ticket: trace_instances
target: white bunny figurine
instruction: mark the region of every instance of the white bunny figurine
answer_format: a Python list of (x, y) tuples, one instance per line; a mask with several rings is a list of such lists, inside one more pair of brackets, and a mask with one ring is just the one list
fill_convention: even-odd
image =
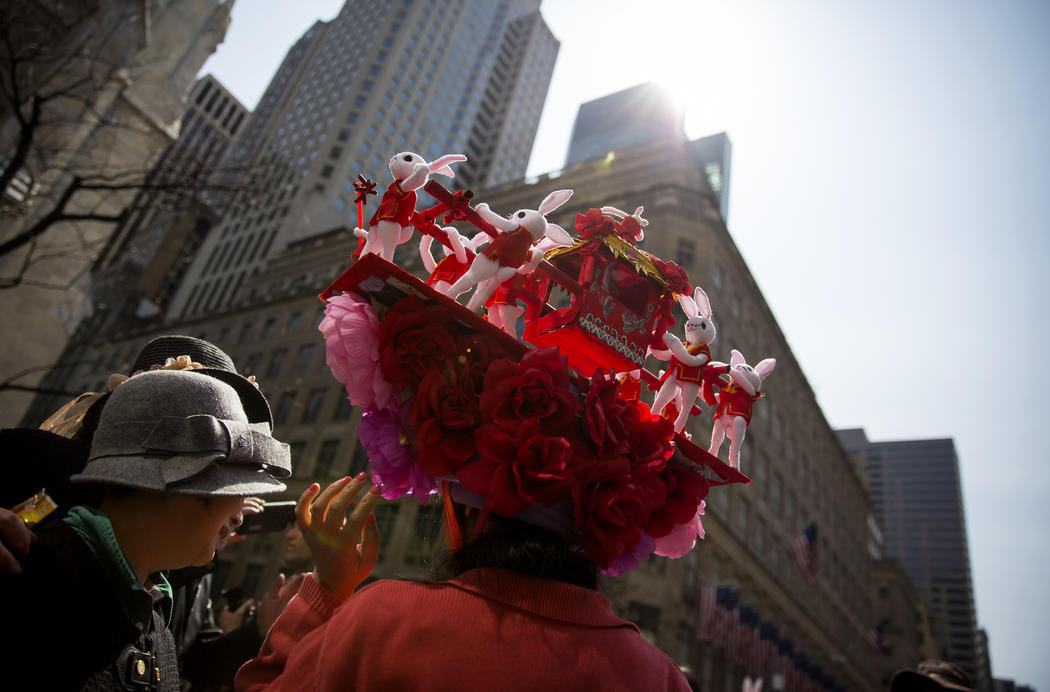
[(761, 692), (763, 684), (763, 678), (757, 678), (753, 680), (749, 677), (745, 677), (743, 681), (742, 692)]
[(670, 353), (671, 362), (664, 375), (665, 380), (653, 402), (652, 412), (659, 416), (667, 404), (673, 400), (679, 391), (682, 396), (682, 405), (674, 425), (675, 433), (681, 433), (690, 414), (694, 402), (701, 389), (704, 366), (711, 360), (710, 344), (714, 340), (716, 332), (709, 300), (703, 289), (697, 286), (692, 297), (685, 295), (679, 296), (679, 302), (687, 317), (685, 328), (686, 344), (669, 332), (664, 333), (663, 339)]
[(519, 210), (508, 218), (504, 218), (491, 211), (485, 202), (477, 206), (475, 211), (499, 232), (498, 236), (476, 256), (469, 270), (452, 285), (445, 294), (455, 299), (475, 285), (477, 289), (466, 306), (476, 313), (500, 284), (514, 275), (521, 267), (542, 261), (542, 253), (532, 246), (545, 236), (557, 244), (572, 245), (573, 239), (560, 225), (547, 222), (545, 216), (565, 203), (572, 195), (572, 190), (557, 190), (549, 194), (536, 210)]
[[(451, 247), (442, 244), (442, 249), (446, 258), (454, 254), (457, 266), (467, 267), (467, 249), (474, 251), (473, 240), (459, 234), (457, 229), (451, 226), (437, 226), (446, 236)], [(434, 237), (428, 234), (422, 233), (419, 248), (421, 258), (424, 266), (434, 280), (428, 279), (428, 284), (432, 285), (436, 290), (443, 292), (455, 279), (446, 280), (444, 276), (434, 278), (433, 274), (440, 264), (433, 257), (431, 250)]]
[(764, 394), (760, 391), (763, 381), (773, 370), (777, 361), (771, 357), (763, 360), (753, 367), (747, 364), (743, 355), (735, 349), (731, 353), (729, 369), (730, 383), (720, 388), (717, 394), (718, 407), (713, 419), (712, 437), (709, 452), (716, 457), (727, 433), (731, 441), (729, 456), (730, 466), (737, 469), (740, 465), (740, 450), (751, 418), (753, 403)]
[(361, 253), (362, 257), (368, 254), (379, 254), (387, 260), (392, 260), (397, 246), (410, 238), (412, 232), (411, 217), (415, 210), (416, 191), (427, 182), (430, 174), (441, 174), (451, 178), (456, 176), (449, 164), (466, 160), (465, 155), (455, 154), (441, 156), (432, 163), (428, 163), (420, 156), (412, 152), (400, 152), (389, 159), (389, 169), (394, 180), (384, 193), (377, 210), (370, 219), (367, 233), (362, 229), (355, 229), (355, 233), (360, 236), (365, 235), (367, 239)]
[(643, 206), (638, 206), (633, 214), (629, 214), (617, 208), (610, 206), (605, 206), (600, 209), (605, 214), (609, 215), (624, 221), (629, 217), (634, 219), (638, 228), (632, 238), (636, 245), (644, 239), (644, 233), (643, 228), (647, 226), (649, 222), (640, 215), (645, 210)]
[(517, 325), (518, 319), (525, 309), (516, 303), (523, 290), (523, 282), (517, 277), (526, 276), (535, 270), (548, 251), (562, 244), (549, 238), (544, 237), (532, 248), (532, 256), (527, 263), (518, 268), (517, 275), (501, 283), (497, 286), (492, 298), (486, 300), (487, 313), (486, 318), (489, 323), (503, 330), (512, 337), (517, 338)]

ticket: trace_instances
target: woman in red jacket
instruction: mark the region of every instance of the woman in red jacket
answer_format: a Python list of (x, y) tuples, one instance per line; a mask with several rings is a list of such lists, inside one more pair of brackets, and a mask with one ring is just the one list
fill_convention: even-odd
[[(372, 510), (380, 496), (376, 485), (346, 514), (367, 483), (363, 474), (332, 483), (322, 494), (315, 483), (300, 498), (296, 517), (316, 561), (316, 568), (272, 628), (259, 657), (243, 666), (237, 677), (237, 690), (487, 690), (689, 690), (675, 662), (641, 637), (636, 626), (613, 615), (608, 600), (597, 591), (599, 568), (547, 529), (491, 515), (482, 532), (448, 555), (449, 580), (416, 582), (381, 580), (353, 592), (376, 565), (379, 538)], [(446, 502), (446, 531), (472, 533), (477, 511), (458, 503)]]

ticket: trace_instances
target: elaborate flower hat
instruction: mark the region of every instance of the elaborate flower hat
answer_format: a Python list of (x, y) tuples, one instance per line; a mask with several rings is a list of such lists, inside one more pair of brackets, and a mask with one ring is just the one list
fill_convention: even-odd
[[(624, 574), (654, 554), (675, 558), (686, 554), (704, 534), (700, 519), (709, 487), (750, 479), (676, 433), (670, 418), (654, 415), (626, 374), (641, 367), (648, 349), (675, 320), (669, 313), (677, 293), (692, 291), (683, 269), (636, 248), (645, 220), (636, 215), (594, 210), (576, 217), (581, 238), (553, 250), (535, 257), (535, 269), (498, 283), (488, 309), (512, 286), (511, 297), (524, 300), (525, 332), (520, 339), (513, 324), (498, 327), (439, 290), (376, 254), (364, 254), (320, 296), (327, 304), (319, 329), (325, 337), (327, 362), (334, 376), (345, 385), (351, 403), (364, 409), (359, 437), (368, 455), (372, 477), (389, 500), (411, 494), (420, 499), (440, 490), (454, 501), (502, 516), (527, 521), (555, 531), (610, 574)], [(470, 193), (451, 194), (432, 180), (424, 187), (439, 203), (411, 217), (413, 228), (457, 251), (445, 259), (461, 266), (460, 275), (485, 254), (454, 230), (436, 225), (436, 219), (469, 221), (497, 244), (502, 234), (474, 211), (490, 214), (486, 206), (470, 207)], [(639, 294), (655, 306), (619, 304), (615, 286), (607, 292), (598, 279), (603, 276), (652, 292)], [(545, 303), (552, 284), (577, 283), (572, 306), (558, 310)], [(650, 385), (660, 381), (642, 369)], [(597, 300), (597, 318), (588, 305)]]

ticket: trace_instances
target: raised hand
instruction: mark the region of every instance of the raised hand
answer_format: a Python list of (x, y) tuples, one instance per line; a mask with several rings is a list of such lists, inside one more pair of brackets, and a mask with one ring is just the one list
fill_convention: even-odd
[(297, 574), (286, 581), (284, 574), (279, 574), (272, 588), (259, 604), (256, 610), (256, 623), (260, 633), (264, 638), (271, 627), (293, 596), (297, 593), (302, 581), (303, 575)]
[(353, 478), (347, 477), (333, 483), (318, 495), (320, 485), (313, 483), (301, 496), (296, 507), (296, 520), (315, 562), (315, 577), (321, 585), (343, 600), (349, 597), (356, 587), (369, 576), (378, 559), (379, 535), (372, 510), (380, 499), (381, 486), (373, 486), (357, 503), (347, 516), (347, 512), (365, 486), (367, 477), (364, 472)]

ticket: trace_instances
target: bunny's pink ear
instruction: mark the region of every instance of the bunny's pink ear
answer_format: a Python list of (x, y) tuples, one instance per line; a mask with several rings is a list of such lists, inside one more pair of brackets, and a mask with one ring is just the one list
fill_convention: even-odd
[(736, 349), (732, 349), (731, 353), (731, 357), (730, 366), (735, 367), (746, 363), (746, 360), (742, 354)]
[(768, 374), (774, 370), (777, 361), (773, 358), (768, 358), (759, 362), (754, 368), (756, 373), (764, 380)]
[(712, 310), (708, 296), (701, 287), (697, 286), (695, 289), (693, 299), (694, 300), (698, 310), (698, 314), (708, 318), (712, 318)]
[(545, 236), (557, 245), (564, 246), (569, 246), (573, 245), (574, 241), (571, 235), (560, 226), (558, 224), (548, 223), (545, 230)]
[(538, 210), (541, 215), (545, 215), (553, 211), (563, 205), (573, 194), (573, 190), (557, 190), (550, 193), (540, 204)]
[(683, 294), (679, 296), (678, 301), (686, 315), (686, 316), (690, 318), (698, 316), (698, 306), (692, 297)]
[(467, 157), (461, 154), (444, 155), (429, 164), (429, 169), (430, 173), (443, 175), (452, 178), (456, 175), (449, 165), (452, 163), (466, 161)]

